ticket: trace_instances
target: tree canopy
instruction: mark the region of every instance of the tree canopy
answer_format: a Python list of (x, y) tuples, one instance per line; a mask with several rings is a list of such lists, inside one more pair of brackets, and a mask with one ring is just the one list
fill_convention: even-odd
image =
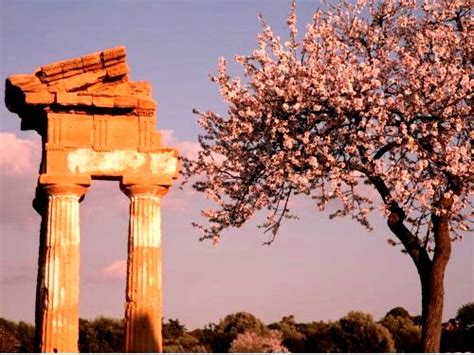
[[(425, 351), (439, 351), (444, 288), (444, 274), (451, 252), (451, 241), (460, 238), (463, 232), (473, 228), (469, 218), (474, 202), (469, 196), (474, 170), (470, 155), (474, 124), (472, 117), (472, 75), (473, 41), (469, 29), (471, 6), (468, 0), (426, 0), (422, 3), (412, 0), (361, 0), (356, 3), (343, 0), (316, 11), (303, 36), (299, 38), (294, 1), (288, 19), (289, 39), (283, 42), (261, 17), (263, 31), (257, 36), (258, 46), (252, 54), (235, 58), (243, 67), (244, 79), (230, 77), (227, 72), (227, 61), (220, 57), (217, 75), (213, 77), (228, 107), (226, 117), (212, 111), (197, 111), (204, 134), (199, 136), (201, 150), (196, 160), (183, 160), (184, 174), (188, 179), (198, 177), (193, 187), (204, 194), (218, 206), (202, 212), (208, 223), (196, 224), (203, 233), (202, 238), (217, 240), (226, 228), (241, 226), (261, 210), (268, 209), (268, 214), (262, 225), (270, 234), (269, 244), (273, 241), (284, 219), (293, 217), (289, 202), (293, 195), (309, 195), (321, 210), (333, 200), (337, 207), (330, 217), (349, 216), (370, 230), (369, 212), (378, 209), (396, 238), (388, 241), (395, 246), (401, 244), (416, 266), (422, 286), (422, 306), (423, 342)], [(379, 197), (370, 194), (368, 184)]]
[(211, 224), (203, 228), (204, 238), (216, 238), (227, 226), (239, 227), (260, 209), (267, 208), (271, 211), (265, 224), (273, 233), (277, 231), (282, 217), (290, 216), (287, 200), (294, 194), (309, 194), (321, 209), (330, 201), (338, 199), (341, 207), (332, 216), (350, 216), (368, 227), (368, 214), (379, 201), (368, 196), (361, 184), (369, 183), (381, 194), (380, 211), (386, 215), (398, 210), (423, 247), (433, 241), (428, 230), (431, 217), (450, 211), (450, 225), (454, 233), (468, 229), (470, 225), (467, 214), (474, 201), (468, 199), (469, 182), (473, 172), (469, 152), (473, 123), (470, 119), (472, 91), (471, 69), (472, 43), (466, 23), (470, 9), (468, 1), (430, 1), (419, 7), (411, 0), (398, 1), (360, 1), (355, 5), (344, 1), (327, 11), (317, 10), (303, 38), (298, 40), (294, 3), (288, 19), (290, 38), (284, 44), (262, 19), (263, 31), (258, 37), (258, 47), (250, 56), (236, 56), (236, 61), (243, 66), (245, 79), (230, 78), (226, 71), (227, 61), (220, 57), (218, 74), (212, 79), (219, 84), (221, 94), (229, 107), (227, 118), (211, 111), (199, 112), (199, 123), (206, 133), (199, 137), (202, 148), (197, 161), (185, 161), (186, 176), (205, 176), (194, 185), (220, 207), (203, 212)]

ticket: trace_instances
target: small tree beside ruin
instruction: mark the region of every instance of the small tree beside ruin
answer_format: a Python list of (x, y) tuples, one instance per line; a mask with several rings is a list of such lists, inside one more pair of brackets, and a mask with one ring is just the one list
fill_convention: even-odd
[(276, 330), (268, 330), (262, 333), (257, 333), (252, 331), (239, 334), (235, 340), (234, 339), (229, 350), (230, 353), (287, 353), (288, 349), (282, 345), (282, 340), (281, 333)]
[[(225, 59), (220, 59), (218, 74), (213, 78), (229, 108), (227, 118), (211, 111), (199, 113), (199, 122), (205, 133), (200, 137), (201, 151), (197, 160), (183, 163), (187, 178), (198, 176), (194, 188), (204, 193), (219, 206), (202, 212), (210, 223), (200, 227), (204, 233), (203, 238), (217, 238), (227, 227), (240, 227), (258, 211), (266, 208), (270, 211), (264, 225), (274, 238), (283, 219), (291, 216), (288, 203), (293, 195), (309, 195), (322, 210), (331, 200), (337, 200), (340, 206), (331, 217), (349, 216), (370, 229), (369, 213), (376, 208), (381, 212), (396, 239), (389, 241), (395, 245), (400, 244), (413, 261), (420, 277), (422, 292), (422, 342), (424, 351), (439, 351), (444, 293), (444, 274), (451, 252), (451, 242), (473, 227), (467, 216), (474, 202), (468, 197), (473, 171), (470, 155), (473, 128), (472, 111), (472, 62), (474, 45), (469, 30), (470, 6), (467, 0), (425, 1), (421, 6), (412, 0), (360, 1), (354, 4), (345, 1), (316, 12), (302, 39), (298, 38), (294, 3), (288, 18), (290, 33), (288, 41), (283, 43), (262, 19), (263, 31), (258, 37), (258, 47), (250, 56), (235, 56), (244, 69), (246, 82), (227, 76)], [(368, 184), (379, 193), (381, 203), (371, 198), (363, 184)]]

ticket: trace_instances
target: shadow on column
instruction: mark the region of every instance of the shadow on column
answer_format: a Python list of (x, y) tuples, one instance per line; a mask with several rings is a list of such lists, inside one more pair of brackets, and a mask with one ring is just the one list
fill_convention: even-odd
[(148, 315), (139, 315), (132, 322), (133, 329), (130, 330), (130, 346), (128, 350), (130, 352), (153, 353), (162, 352), (162, 345), (160, 341), (162, 328), (161, 325), (161, 319), (154, 323)]
[(37, 278), (36, 288), (35, 311), (35, 326), (34, 349), (35, 352), (41, 352), (42, 348), (42, 321), (43, 323), (42, 305), (45, 301), (45, 293), (47, 290), (43, 289), (44, 267), (46, 252), (46, 240), (47, 218), (46, 214), (47, 210), (47, 198), (39, 186), (36, 189), (35, 197), (32, 203), (32, 206), (41, 217), (39, 247), (38, 259)]

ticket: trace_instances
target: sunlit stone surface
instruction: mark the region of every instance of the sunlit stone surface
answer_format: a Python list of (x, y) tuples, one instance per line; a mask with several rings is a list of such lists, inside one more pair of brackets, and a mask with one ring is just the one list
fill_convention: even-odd
[(128, 269), (126, 297), (126, 352), (157, 352), (162, 350), (161, 323), (162, 311), (160, 201), (178, 175), (178, 152), (174, 149), (161, 146), (160, 132), (156, 131), (156, 104), (151, 95), (151, 85), (146, 82), (129, 82), (125, 47), (117, 47), (81, 57), (45, 65), (30, 74), (13, 75), (6, 80), (5, 102), (9, 110), (20, 115), (22, 130), (36, 130), (42, 137), (42, 157), (39, 180), (34, 206), (42, 216), (36, 304), (36, 350), (44, 352), (77, 352), (78, 334), (79, 260), (79, 204), (93, 179), (120, 180), (122, 190), (130, 197), (130, 216)]

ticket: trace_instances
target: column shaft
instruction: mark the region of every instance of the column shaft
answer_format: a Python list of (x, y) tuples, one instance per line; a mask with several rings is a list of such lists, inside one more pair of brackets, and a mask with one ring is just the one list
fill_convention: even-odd
[(78, 352), (79, 316), (78, 310), (79, 296), (79, 243), (80, 239), (79, 220), (79, 200), (83, 193), (70, 192), (71, 188), (59, 191), (56, 187), (54, 191), (47, 189), (47, 207), (43, 214), (43, 219), (41, 235), (36, 306), (36, 337), (38, 350), (42, 352)]
[(125, 324), (126, 330), (126, 352), (162, 352), (162, 337), (161, 333), (162, 311), (161, 254), (161, 230), (160, 197), (152, 194), (131, 195), (128, 252)]

